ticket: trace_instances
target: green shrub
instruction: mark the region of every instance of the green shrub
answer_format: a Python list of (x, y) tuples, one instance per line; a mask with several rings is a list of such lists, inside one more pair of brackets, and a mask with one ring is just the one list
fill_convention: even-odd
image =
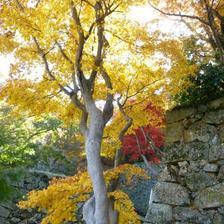
[(214, 99), (224, 96), (224, 65), (214, 65), (210, 63), (201, 66), (197, 74), (195, 75), (191, 75), (188, 77), (189, 81), (193, 84), (188, 87), (188, 88), (177, 95), (174, 98), (177, 103), (178, 106), (196, 106), (200, 104), (204, 104)]

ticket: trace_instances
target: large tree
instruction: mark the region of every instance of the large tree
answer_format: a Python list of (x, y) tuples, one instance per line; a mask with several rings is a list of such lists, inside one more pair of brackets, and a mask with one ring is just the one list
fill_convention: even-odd
[[(109, 216), (111, 209), (107, 194), (107, 188), (103, 174), (103, 167), (101, 161), (101, 147), (103, 138), (105, 137), (106, 151), (110, 148), (111, 138), (120, 134), (120, 140), (132, 123), (134, 117), (133, 128), (147, 124), (149, 115), (145, 109), (149, 100), (155, 105), (165, 105), (170, 94), (176, 94), (180, 85), (184, 80), (182, 77), (195, 71), (195, 67), (188, 65), (185, 57), (181, 50), (181, 43), (168, 39), (161, 41), (159, 33), (149, 34), (145, 27), (131, 21), (127, 15), (131, 5), (144, 4), (144, 0), (139, 1), (99, 0), (54, 0), (50, 1), (42, 0), (4, 0), (0, 3), (1, 41), (0, 51), (4, 53), (12, 52), (15, 62), (11, 67), (10, 76), (6, 83), (1, 88), (1, 97), (6, 99), (8, 103), (16, 106), (13, 114), (18, 114), (22, 110), (33, 116), (37, 116), (43, 113), (54, 113), (66, 121), (75, 122), (79, 120), (81, 132), (84, 138), (88, 170), (93, 186), (93, 196), (84, 207), (84, 217), (87, 223), (107, 224), (112, 222)], [(119, 148), (119, 140), (114, 143), (115, 149)], [(113, 117), (114, 105), (117, 110), (115, 117)], [(149, 60), (150, 55), (154, 56)]]

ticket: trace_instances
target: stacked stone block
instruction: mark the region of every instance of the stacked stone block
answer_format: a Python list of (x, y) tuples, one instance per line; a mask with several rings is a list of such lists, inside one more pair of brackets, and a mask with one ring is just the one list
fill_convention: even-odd
[(167, 114), (166, 142), (164, 159), (162, 163), (162, 170), (159, 176), (158, 181), (152, 192), (151, 202), (146, 217), (147, 223), (160, 224), (224, 224), (224, 98), (220, 98), (205, 105), (201, 105), (196, 108), (181, 108), (170, 111)]

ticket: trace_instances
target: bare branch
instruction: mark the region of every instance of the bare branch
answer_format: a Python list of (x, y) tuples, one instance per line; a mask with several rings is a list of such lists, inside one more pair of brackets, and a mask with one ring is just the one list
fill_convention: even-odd
[(37, 8), (39, 4), (41, 1), (42, 0), (38, 0), (36, 3), (35, 8)]
[(71, 4), (72, 17), (77, 27), (79, 38), (77, 51), (76, 49), (76, 57), (75, 66), (76, 66), (78, 71), (80, 72), (81, 70), (81, 63), (83, 52), (85, 41), (84, 33), (79, 16), (78, 15), (76, 8), (73, 2), (73, 0)]
[(73, 66), (74, 66), (74, 63), (73, 62), (65, 52), (61, 45), (58, 41), (56, 41), (56, 45), (57, 45), (63, 57)]
[(102, 52), (104, 44), (104, 37), (103, 33), (104, 31), (103, 22), (105, 21), (99, 21), (101, 17), (102, 5), (101, 6), (100, 2), (97, 2), (95, 6), (96, 19), (97, 27), (97, 52), (94, 63), (94, 67), (91, 74), (90, 78), (90, 82), (91, 88), (93, 87), (94, 83), (97, 73), (97, 69), (100, 65), (102, 61)]
[(81, 22), (79, 17), (75, 6), (73, 1), (71, 1), (71, 7), (72, 17), (77, 27), (79, 39), (78, 37), (78, 44), (76, 52), (75, 63), (75, 73), (73, 73), (72, 80), (73, 78), (73, 82), (75, 85), (76, 77), (76, 75), (79, 83), (79, 85), (82, 91), (85, 89), (88, 90), (88, 87), (86, 78), (84, 76), (82, 69), (82, 63), (81, 65), (83, 53), (85, 42), (84, 30), (83, 30)]
[(96, 22), (93, 22), (91, 25), (87, 34), (85, 37), (85, 40), (87, 40), (90, 36), (93, 30), (96, 25)]
[(152, 167), (149, 163), (144, 154), (142, 153), (141, 148), (138, 137), (135, 133), (135, 135), (138, 148), (139, 154), (142, 158), (145, 164), (147, 169), (151, 172), (151, 175), (156, 176), (158, 175), (158, 172), (154, 169)]
[(81, 102), (78, 98), (77, 94), (73, 94), (71, 97), (71, 100), (74, 105), (84, 112), (86, 111), (86, 109), (83, 103), (81, 103)]
[(209, 25), (209, 23), (205, 20), (198, 16), (184, 14), (178, 13), (173, 13), (165, 12), (162, 10), (153, 5), (150, 0), (148, 0), (149, 5), (154, 9), (164, 15), (169, 16), (179, 17), (183, 18), (187, 18), (197, 20), (204, 24)]
[(223, 1), (221, 0), (219, 0), (217, 4), (216, 5), (215, 9), (218, 9), (220, 7), (218, 6), (222, 7), (224, 5), (219, 6), (221, 5), (219, 4)]
[(90, 2), (87, 0), (81, 0), (86, 3), (92, 7), (94, 8), (94, 5)]
[[(109, 121), (113, 114), (113, 108), (114, 110), (113, 102), (113, 98), (114, 98), (113, 94), (109, 93), (108, 92), (106, 102), (103, 109), (103, 115), (105, 124)], [(106, 87), (111, 90), (113, 89), (112, 83), (110, 77), (106, 71), (101, 64), (101, 68), (100, 66), (102, 76), (105, 82)]]
[(185, 20), (186, 19), (181, 18), (181, 22), (183, 22), (190, 31), (195, 33), (197, 37), (207, 42), (208, 42), (208, 38), (206, 38), (206, 35), (202, 35), (201, 33), (197, 32), (198, 31), (194, 28), (196, 27), (190, 26), (192, 25)]
[[(126, 122), (124, 126), (119, 133), (118, 139), (119, 137), (120, 142), (122, 142), (124, 137), (128, 130), (132, 125), (133, 123), (133, 119), (129, 116), (128, 116), (123, 107), (121, 103), (120, 104), (120, 100), (122, 96), (120, 96), (117, 100), (117, 104), (121, 113), (124, 118)], [(115, 156), (114, 167), (116, 167), (121, 163), (122, 153), (121, 149), (117, 149)]]
[(145, 164), (147, 169), (150, 171), (152, 176), (157, 177), (158, 175), (158, 171), (156, 171), (148, 161), (143, 153), (142, 155), (141, 153), (142, 160), (143, 158), (144, 164)]
[(141, 126), (140, 128), (144, 136), (145, 140), (149, 143), (151, 147), (154, 151), (158, 157), (160, 157), (162, 153), (161, 152), (159, 148), (155, 146), (157, 145), (154, 144), (153, 138), (152, 140), (151, 136), (147, 135), (147, 137), (144, 130)]
[(51, 71), (49, 67), (48, 61), (47, 60), (46, 55), (42, 49), (41, 48), (38, 42), (36, 37), (33, 37), (33, 39), (36, 45), (38, 52), (42, 59), (44, 63), (45, 67), (45, 69), (47, 73), (51, 79), (52, 81), (56, 81), (61, 90), (67, 95), (71, 97), (71, 92), (70, 92), (63, 86), (59, 83)]
[(127, 99), (131, 98), (139, 94), (145, 90), (145, 89), (151, 85), (155, 84), (156, 82), (161, 81), (161, 79), (157, 79), (159, 80), (156, 80), (146, 85), (145, 85), (142, 87), (137, 91), (131, 95), (127, 96)]
[(46, 171), (41, 170), (29, 169), (28, 171), (29, 173), (33, 173), (40, 174), (48, 176), (48, 178), (56, 177), (60, 177), (63, 178), (68, 177), (66, 175), (59, 173), (54, 173)]
[(20, 10), (23, 11), (24, 11), (24, 7), (23, 6), (19, 1), (20, 0), (16, 0), (16, 3)]
[(132, 126), (133, 120), (130, 116), (128, 116), (124, 109), (122, 104), (120, 103), (121, 95), (117, 100), (117, 104), (121, 113), (124, 118), (126, 122), (126, 124), (122, 129), (119, 134), (119, 139), (122, 143), (124, 136), (130, 127)]

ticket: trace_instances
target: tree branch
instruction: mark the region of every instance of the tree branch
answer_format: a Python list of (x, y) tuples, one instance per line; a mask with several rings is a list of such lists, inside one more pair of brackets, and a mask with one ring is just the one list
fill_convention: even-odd
[(142, 153), (141, 148), (138, 137), (135, 133), (135, 135), (137, 144), (140, 156), (141, 156), (145, 164), (147, 169), (150, 171), (152, 176), (157, 176), (158, 174), (158, 172), (154, 169), (152, 167), (149, 163), (144, 154)]
[(61, 45), (58, 41), (56, 41), (56, 45), (57, 45), (62, 55), (65, 59), (66, 60), (73, 66), (74, 66), (74, 64), (72, 60), (71, 61), (71, 57), (70, 59), (69, 57), (65, 52)]
[(154, 9), (164, 15), (169, 16), (179, 17), (192, 19), (197, 20), (204, 24), (209, 25), (209, 23), (205, 20), (198, 16), (184, 14), (178, 13), (173, 13), (165, 12), (162, 10), (158, 8), (154, 5), (152, 4), (150, 0), (148, 0), (149, 5)]
[[(106, 102), (103, 109), (103, 116), (105, 125), (108, 121), (109, 121), (113, 114), (113, 108), (114, 110), (113, 102), (113, 98), (114, 98), (113, 94), (109, 93), (108, 92)], [(101, 67), (101, 73), (105, 82), (106, 87), (110, 90), (112, 90), (113, 89), (112, 84), (110, 77), (106, 71), (103, 67), (102, 65)]]
[(75, 63), (75, 67), (76, 73), (73, 74), (73, 83), (76, 78), (75, 76), (76, 74), (82, 91), (85, 87), (86, 89), (86, 80), (83, 73), (81, 64), (83, 53), (85, 42), (84, 30), (83, 30), (81, 22), (79, 17), (75, 6), (73, 1), (71, 1), (71, 9), (72, 17), (76, 26), (77, 26), (79, 40), (78, 38), (78, 44), (76, 52)]
[(159, 80), (156, 80), (142, 87), (137, 91), (131, 95), (127, 96), (126, 98), (128, 99), (133, 97), (137, 95), (143, 91), (144, 91), (145, 88), (149, 87), (149, 86), (154, 84), (159, 81), (161, 81), (161, 79), (157, 79)]
[(66, 175), (58, 173), (54, 173), (46, 171), (31, 169), (29, 169), (29, 173), (35, 173), (45, 175), (49, 178), (56, 177), (61, 177), (63, 178), (68, 177)]
[[(104, 44), (104, 37), (103, 33), (104, 31), (103, 22), (105, 21), (99, 21), (100, 17), (101, 19), (102, 5), (101, 6), (100, 2), (97, 2), (94, 8), (95, 8), (96, 19), (97, 29), (97, 48), (97, 52), (94, 63), (94, 67), (91, 74), (89, 81), (90, 83), (91, 89), (93, 89), (94, 84), (97, 73), (97, 70), (100, 65), (102, 61), (102, 52)], [(91, 27), (90, 28), (91, 30)]]
[(71, 97), (71, 94), (73, 93), (70, 92), (63, 86), (59, 83), (51, 71), (49, 67), (48, 61), (47, 60), (46, 55), (42, 49), (41, 48), (38, 42), (36, 37), (33, 37), (33, 39), (36, 45), (38, 52), (42, 59), (44, 63), (45, 67), (45, 69), (47, 73), (48, 74), (52, 81), (56, 81), (56, 82), (60, 88), (64, 93), (70, 97)]

